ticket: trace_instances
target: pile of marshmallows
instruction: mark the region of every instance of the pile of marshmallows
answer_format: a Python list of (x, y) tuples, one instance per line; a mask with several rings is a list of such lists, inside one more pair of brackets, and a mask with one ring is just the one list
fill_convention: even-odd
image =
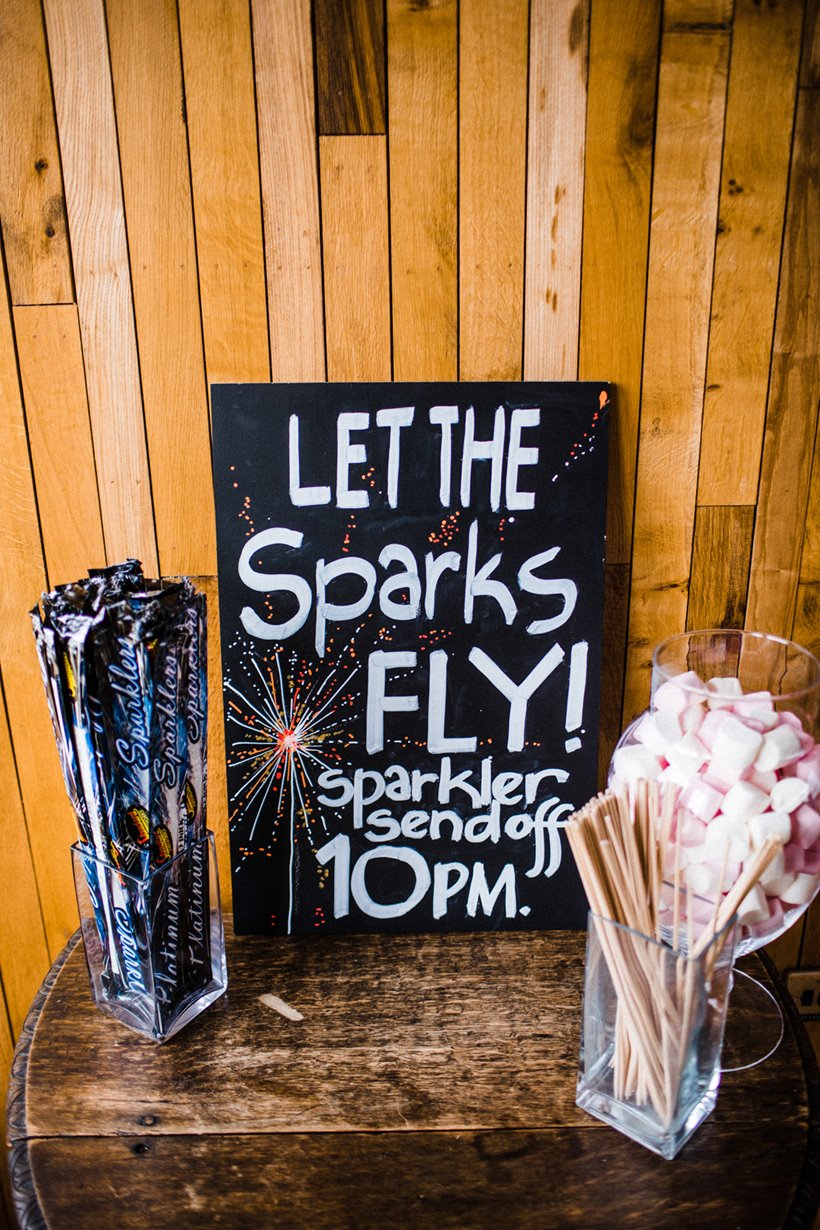
[(784, 843), (760, 881), (743, 900), (737, 914), (746, 934), (760, 938), (776, 934), (789, 920), (783, 916), (810, 903), (820, 881), (820, 748), (793, 713), (776, 710), (770, 692), (744, 693), (737, 678), (715, 678), (705, 682), (694, 672), (687, 672), (663, 683), (654, 693), (653, 706), (634, 726), (629, 740), (613, 756), (611, 788), (619, 791), (641, 778), (680, 788), (670, 861), (677, 859), (685, 885), (705, 899), (730, 890), (745, 864), (770, 834)]

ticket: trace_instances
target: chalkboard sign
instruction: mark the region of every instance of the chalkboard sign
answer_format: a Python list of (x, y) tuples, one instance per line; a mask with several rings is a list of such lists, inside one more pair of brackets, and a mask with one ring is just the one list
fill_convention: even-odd
[(586, 904), (562, 830), (568, 815), (595, 792), (602, 611), (609, 391), (603, 384), (494, 383), (218, 385), (211, 392), (234, 916), (240, 933), (520, 929), (583, 926)]

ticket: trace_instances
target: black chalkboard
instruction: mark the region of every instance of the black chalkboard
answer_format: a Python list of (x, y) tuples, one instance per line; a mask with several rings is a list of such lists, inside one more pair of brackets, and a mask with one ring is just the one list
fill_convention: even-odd
[(584, 925), (585, 901), (561, 830), (567, 815), (595, 792), (602, 611), (609, 388), (599, 383), (214, 385), (211, 393), (234, 914), (238, 932), (428, 931), (576, 927)]

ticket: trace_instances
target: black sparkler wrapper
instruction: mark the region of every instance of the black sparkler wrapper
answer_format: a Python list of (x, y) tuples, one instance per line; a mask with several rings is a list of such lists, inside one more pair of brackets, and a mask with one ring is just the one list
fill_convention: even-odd
[(35, 637), (65, 784), (76, 817), (79, 836), (74, 862), (81, 914), (94, 922), (93, 950), (100, 967), (96, 979), (86, 933), (86, 948), (97, 1002), (135, 1028), (162, 1040), (197, 1012), (200, 999), (225, 988), (220, 914), (217, 952), (213, 952), (214, 917), (220, 905), (213, 892), (212, 844), (205, 828), (207, 701), (205, 598), (186, 579), (155, 581), (144, 578), (138, 560), (123, 564), (89, 571), (88, 577), (42, 595), (42, 612), (31, 612)]

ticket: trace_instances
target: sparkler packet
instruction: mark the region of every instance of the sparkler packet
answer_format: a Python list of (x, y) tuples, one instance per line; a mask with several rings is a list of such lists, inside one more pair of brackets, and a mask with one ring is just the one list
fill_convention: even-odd
[[(210, 883), (216, 872), (205, 825), (207, 702), (206, 601), (186, 578), (170, 581), (144, 579), (139, 561), (129, 559), (122, 564), (90, 571), (87, 577), (42, 595), (42, 615), (36, 607), (31, 616), (64, 782), (76, 817), (79, 839), (73, 860), (92, 983), (99, 1004), (134, 1027), (161, 1039), (171, 1035), (212, 983), (223, 953), (219, 914), (218, 952), (213, 952), (213, 916), (220, 908)], [(89, 945), (101, 967), (95, 979)], [(85, 919), (93, 920), (94, 936), (86, 931)]]

